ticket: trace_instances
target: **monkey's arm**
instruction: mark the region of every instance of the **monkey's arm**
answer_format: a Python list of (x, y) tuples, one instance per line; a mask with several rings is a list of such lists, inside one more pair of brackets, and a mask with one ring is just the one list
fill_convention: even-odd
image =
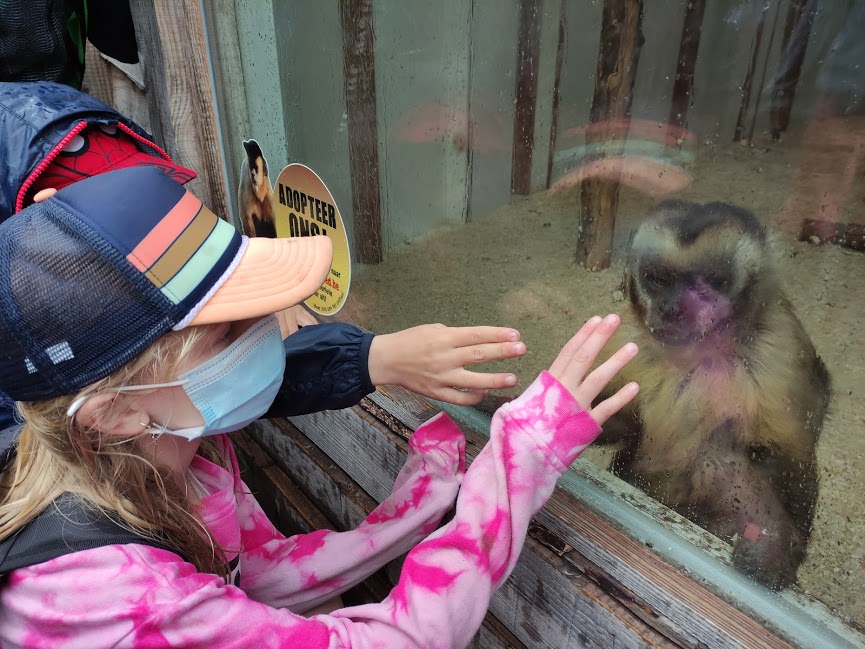
[(702, 491), (702, 504), (708, 528), (715, 533), (734, 540), (732, 563), (760, 583), (775, 591), (795, 582), (797, 569), (804, 557), (807, 539), (799, 529), (770, 479), (771, 467), (755, 463), (740, 454), (731, 451), (725, 455), (705, 455), (701, 471), (694, 471), (700, 478), (694, 486)]

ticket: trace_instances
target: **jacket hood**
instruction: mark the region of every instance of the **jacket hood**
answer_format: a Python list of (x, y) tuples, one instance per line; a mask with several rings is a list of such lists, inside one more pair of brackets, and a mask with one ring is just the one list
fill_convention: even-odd
[[(20, 191), (40, 165), (63, 147), (57, 147), (74, 129), (93, 124), (120, 124), (146, 140), (140, 143), (144, 148), (153, 139), (139, 126), (102, 102), (69, 86), (56, 83), (55, 82), (0, 82), (0, 223), (16, 212), (16, 202)], [(147, 152), (164, 158), (164, 153), (153, 144), (153, 150)]]

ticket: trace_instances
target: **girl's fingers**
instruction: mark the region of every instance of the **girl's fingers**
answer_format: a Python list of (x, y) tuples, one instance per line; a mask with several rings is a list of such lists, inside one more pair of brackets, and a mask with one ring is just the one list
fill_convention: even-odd
[(601, 317), (594, 316), (584, 324), (582, 328), (567, 342), (551, 366), (549, 372), (558, 379), (562, 374), (573, 356), (584, 343), (602, 321)]
[(629, 342), (621, 348), (605, 362), (590, 373), (583, 381), (578, 390), (578, 402), (591, 404), (618, 372), (628, 364), (638, 354), (638, 347), (633, 342)]
[(453, 347), (465, 347), (473, 345), (480, 345), (490, 343), (500, 343), (515, 342), (520, 340), (520, 334), (517, 330), (505, 327), (483, 326), (473, 326), (471, 327), (449, 327), (447, 332)]
[(497, 343), (475, 344), (469, 346), (461, 347), (455, 350), (457, 365), (461, 367), (467, 365), (523, 356), (526, 352), (526, 345), (522, 342), (506, 342), (504, 343)]
[(599, 354), (618, 328), (621, 321), (618, 315), (610, 314), (599, 324), (595, 328), (585, 341), (573, 354), (563, 374), (565, 381), (561, 382), (577, 387), (595, 362)]
[(615, 414), (635, 397), (639, 391), (639, 387), (637, 383), (629, 383), (622, 388), (611, 397), (601, 402), (588, 412), (600, 427), (610, 418)]
[(514, 387), (517, 383), (517, 378), (514, 374), (504, 373), (489, 373), (473, 372), (465, 370), (461, 370), (444, 380), (448, 381), (449, 385), (455, 388), (462, 389), (482, 390), (497, 389), (503, 389)]
[(476, 405), (482, 401), (489, 393), (485, 390), (471, 390), (465, 391), (453, 388), (443, 388), (438, 390), (433, 398), (457, 405), (469, 406)]

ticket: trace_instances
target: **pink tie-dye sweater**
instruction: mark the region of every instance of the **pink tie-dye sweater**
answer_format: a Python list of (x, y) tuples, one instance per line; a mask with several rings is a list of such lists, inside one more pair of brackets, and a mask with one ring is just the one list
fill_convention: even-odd
[[(239, 578), (237, 587), (214, 575), (200, 573), (173, 553), (141, 545), (114, 545), (75, 553), (11, 573), (0, 594), (0, 646), (49, 649), (121, 647), (250, 648), (406, 648), (447, 649), (467, 646), (481, 623), (492, 595), (514, 569), (531, 517), (550, 496), (558, 478), (601, 429), (552, 376), (544, 372), (521, 397), (502, 407), (493, 418), (490, 441), (465, 472), (464, 436), (444, 413), (424, 424), (411, 438), (409, 459), (395, 482), (392, 495), (353, 532), (320, 531), (286, 539), (276, 531), (239, 478), (231, 446), (226, 444), (234, 472), (228, 472), (198, 457), (190, 468), (210, 494), (201, 501), (201, 518), (224, 548), (239, 550)], [(298, 614), (344, 590), (411, 547), (396, 587), (383, 602), (347, 608), (306, 618)], [(455, 518), (439, 529), (435, 529), (459, 489)]]

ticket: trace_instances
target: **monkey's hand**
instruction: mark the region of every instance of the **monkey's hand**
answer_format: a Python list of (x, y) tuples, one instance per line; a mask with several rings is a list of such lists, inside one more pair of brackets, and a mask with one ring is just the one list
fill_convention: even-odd
[(602, 320), (598, 315), (589, 320), (571, 340), (567, 343), (551, 366), (549, 372), (574, 396), (577, 401), (592, 417), (601, 426), (635, 397), (639, 389), (638, 383), (629, 383), (593, 407), (592, 404), (603, 390), (626, 365), (636, 356), (638, 349), (634, 343), (630, 342), (624, 345), (605, 362), (589, 372), (603, 348), (618, 328), (621, 322), (617, 315), (611, 314)]
[(795, 582), (797, 567), (804, 557), (806, 542), (769, 480), (758, 467), (745, 459), (728, 457), (723, 459), (713, 458), (705, 460), (706, 472), (704, 476), (709, 478), (714, 512), (714, 532), (734, 539), (732, 561), (735, 566), (758, 582), (775, 591)]
[(458, 405), (474, 405), (483, 400), (489, 389), (500, 389), (516, 386), (517, 377), (509, 373), (482, 373), (465, 370), (466, 365), (519, 357), (525, 355), (526, 349), (518, 331), (508, 328), (480, 326), (472, 327), (450, 327), (440, 324), (428, 324), (389, 334), (374, 336), (369, 353), (369, 374), (373, 385), (399, 385), (425, 396)]

